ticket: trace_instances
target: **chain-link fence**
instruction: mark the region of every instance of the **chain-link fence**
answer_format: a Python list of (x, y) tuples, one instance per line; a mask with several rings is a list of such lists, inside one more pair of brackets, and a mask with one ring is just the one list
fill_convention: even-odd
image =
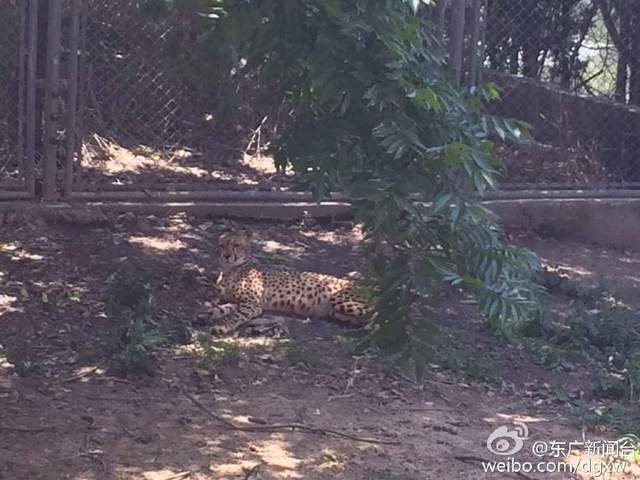
[[(211, 90), (207, 77), (216, 72), (192, 66), (196, 57), (216, 69), (210, 58), (190, 55), (202, 30), (197, 30), (197, 8), (157, 11), (164, 1), (94, 0), (55, 0), (61, 6), (60, 86), (52, 92), (49, 87), (47, 54), (51, 47), (47, 29), (47, 6), (54, 0), (0, 1), (0, 160), (0, 182), (22, 180), (21, 164), (24, 160), (26, 97), (24, 92), (26, 35), (25, 31), (26, 5), (41, 5), (35, 44), (37, 97), (33, 108), (36, 170), (43, 168), (42, 152), (53, 139), (45, 136), (47, 98), (53, 98), (60, 106), (59, 118), (53, 136), (60, 135), (60, 150), (56, 153), (59, 181), (60, 170), (75, 173), (77, 191), (99, 184), (137, 186), (145, 175), (153, 180), (141, 183), (192, 182), (206, 175), (213, 178), (211, 164), (225, 157), (213, 154), (203, 163), (205, 155), (193, 153), (212, 139), (237, 158), (247, 152), (219, 135), (221, 125), (234, 123), (227, 131), (249, 133), (267, 117), (243, 97), (241, 109), (247, 117), (231, 122), (216, 113), (221, 94)], [(458, 77), (463, 84), (492, 81), (502, 87), (502, 100), (492, 107), (497, 114), (526, 121), (533, 126), (533, 141), (524, 146), (500, 145), (507, 163), (506, 182), (547, 183), (593, 183), (640, 180), (637, 153), (640, 143), (640, 0), (438, 0), (428, 12), (430, 19), (450, 31), (445, 35)], [(72, 5), (81, 6), (80, 35), (71, 35), (73, 22)], [(72, 134), (81, 140), (77, 157), (63, 149)], [(73, 78), (79, 79), (77, 99), (70, 92)], [(78, 113), (72, 128), (66, 119), (71, 109)], [(74, 57), (80, 64), (71, 75), (69, 66)], [(77, 55), (73, 55), (72, 38), (78, 38)], [(242, 97), (241, 90), (229, 92), (226, 97)], [(67, 168), (72, 160), (76, 169)]]
[(484, 80), (496, 82), (503, 90), (503, 99), (496, 109), (499, 114), (524, 120), (533, 126), (533, 144), (523, 147), (504, 146), (511, 181), (540, 182), (575, 182), (586, 183), (640, 180), (640, 162), (637, 156), (640, 145), (640, 48), (640, 35), (640, 0), (487, 0), (487, 24), (484, 49)]
[(0, 66), (0, 183), (6, 187), (16, 184), (21, 177), (20, 169), (21, 163), (21, 126), (20, 117), (22, 116), (19, 91), (24, 70), (20, 67), (21, 40), (24, 11), (23, 6), (16, 2), (0, 2)]
[[(85, 184), (107, 179), (123, 182), (123, 175), (117, 175), (113, 168), (123, 167), (124, 175), (154, 168), (152, 164), (141, 160), (142, 156), (153, 157), (158, 170), (162, 170), (161, 159), (173, 158), (177, 152), (190, 145), (195, 129), (201, 122), (206, 102), (202, 97), (197, 98), (191, 85), (171, 63), (166, 40), (179, 26), (178, 19), (156, 14), (149, 6), (154, 2), (135, 2), (128, 0), (87, 0), (85, 5), (84, 66), (80, 72), (83, 77), (81, 107), (85, 106), (83, 127), (85, 144), (83, 155)], [(105, 173), (105, 168), (112, 174), (106, 177), (92, 174)], [(112, 164), (105, 167), (105, 161)]]
[(165, 44), (163, 40), (176, 26), (168, 18), (155, 16), (144, 8), (145, 2), (133, 2), (129, 0), (89, 0), (88, 5), (86, 49), (89, 68), (88, 89), (88, 123), (93, 129), (113, 136), (125, 142), (133, 142), (161, 148), (171, 147), (188, 136), (198, 104), (190, 102), (189, 87), (168, 64), (167, 56), (163, 50)]

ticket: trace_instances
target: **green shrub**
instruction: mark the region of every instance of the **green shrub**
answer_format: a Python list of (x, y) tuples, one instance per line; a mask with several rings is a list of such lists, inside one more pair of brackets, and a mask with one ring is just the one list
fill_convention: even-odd
[(506, 332), (537, 308), (543, 290), (531, 278), (539, 268), (538, 258), (529, 251), (506, 244), (491, 214), (479, 205), (474, 195), (495, 187), (499, 162), (491, 138), (519, 141), (526, 137), (528, 126), (485, 114), (484, 105), (500, 96), (493, 84), (470, 91), (459, 90), (451, 80), (446, 54), (429, 23), (414, 14), (421, 1), (387, 0), (376, 2), (369, 0), (202, 0), (194, 3), (158, 0), (165, 10), (179, 9), (184, 19), (192, 8), (191, 34), (193, 48), (175, 50), (176, 38), (167, 38), (167, 53), (185, 64), (203, 66), (191, 73), (209, 81), (212, 68), (220, 72), (222, 83), (245, 77), (256, 78), (263, 92), (280, 100), (290, 116), (270, 148), (279, 169), (291, 166), (299, 179), (321, 199), (337, 189), (349, 193), (353, 201), (357, 220), (364, 226), (369, 264), (368, 284), (377, 292), (377, 326), (368, 339), (398, 361), (411, 362), (420, 376), (432, 349), (438, 309), (422, 308), (422, 304), (437, 305), (440, 291), (445, 287), (468, 290), (476, 296), (480, 310), (496, 329)]
[(153, 298), (149, 274), (142, 270), (126, 268), (116, 272), (110, 276), (107, 282), (106, 303), (107, 314), (116, 326), (114, 330), (112, 345), (112, 352), (116, 365), (116, 369), (124, 374), (135, 373), (145, 373), (153, 376), (156, 370), (155, 349), (165, 341), (164, 337), (147, 325), (151, 310)]

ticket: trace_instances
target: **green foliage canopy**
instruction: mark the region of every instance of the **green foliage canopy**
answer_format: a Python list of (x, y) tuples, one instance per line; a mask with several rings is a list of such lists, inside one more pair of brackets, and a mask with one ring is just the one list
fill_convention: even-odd
[(482, 106), (498, 96), (496, 88), (490, 85), (468, 94), (457, 89), (450, 80), (445, 54), (430, 25), (414, 14), (419, 2), (402, 0), (193, 0), (173, 1), (170, 6), (176, 10), (196, 9), (200, 29), (194, 49), (186, 53), (190, 64), (203, 64), (210, 70), (212, 58), (224, 74), (220, 81), (230, 82), (234, 76), (255, 75), (268, 95), (286, 100), (291, 117), (284, 132), (271, 145), (278, 166), (289, 165), (321, 199), (336, 189), (346, 191), (353, 197), (356, 215), (366, 231), (371, 282), (377, 289), (377, 326), (369, 339), (398, 358), (412, 360), (420, 375), (433, 344), (433, 321), (437, 315), (436, 307), (446, 284), (475, 294), (481, 312), (498, 328), (505, 331), (536, 308), (542, 290), (530, 280), (539, 265), (535, 254), (504, 243), (490, 213), (475, 201), (473, 194), (494, 188), (498, 163), (490, 137), (519, 139), (525, 134), (525, 126), (484, 114)]

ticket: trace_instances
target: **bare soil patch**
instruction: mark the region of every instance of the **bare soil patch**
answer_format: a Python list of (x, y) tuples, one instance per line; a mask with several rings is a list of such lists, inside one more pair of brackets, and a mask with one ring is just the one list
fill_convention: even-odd
[[(235, 226), (227, 222), (177, 216), (166, 219), (125, 215), (94, 225), (45, 224), (33, 221), (2, 225), (0, 240), (0, 478), (9, 480), (62, 479), (174, 480), (247, 479), (304, 479), (395, 480), (513, 478), (575, 478), (568, 474), (485, 474), (480, 460), (497, 460), (486, 448), (487, 437), (497, 426), (518, 420), (527, 423), (531, 440), (572, 442), (588, 438), (616, 438), (614, 432), (582, 432), (576, 408), (556, 394), (560, 387), (569, 395), (582, 395), (586, 407), (598, 405), (599, 400), (590, 397), (591, 378), (588, 366), (577, 365), (571, 372), (546, 368), (531, 350), (495, 338), (470, 304), (455, 296), (440, 319), (442, 347), (427, 378), (419, 384), (371, 355), (355, 357), (339, 326), (321, 320), (285, 319), (288, 333), (278, 338), (268, 336), (232, 339), (221, 355), (201, 350), (179, 333), (191, 327), (204, 303), (210, 299), (216, 263), (214, 247), (218, 234)], [(170, 340), (158, 350), (158, 373), (154, 376), (117, 376), (106, 353), (116, 327), (105, 312), (104, 293), (108, 277), (121, 266), (138, 267), (152, 273), (154, 326)], [(255, 223), (241, 226), (255, 230), (258, 255), (266, 260), (344, 276), (363, 269), (358, 230), (349, 224), (301, 224), (279, 225)], [(538, 251), (550, 264), (560, 265), (567, 276), (586, 284), (604, 276), (637, 298), (639, 253), (524, 235), (514, 240)], [(380, 441), (368, 443), (326, 434), (295, 431), (255, 432), (234, 430), (207, 415), (200, 406), (234, 423), (250, 427), (278, 423), (298, 423)], [(639, 478), (636, 464), (627, 474), (607, 478)], [(521, 452), (519, 460), (534, 459), (529, 450)]]

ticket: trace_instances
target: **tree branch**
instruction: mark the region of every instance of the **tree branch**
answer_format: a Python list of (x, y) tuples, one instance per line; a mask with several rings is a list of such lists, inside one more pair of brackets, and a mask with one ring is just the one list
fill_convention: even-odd
[(286, 430), (299, 431), (306, 433), (336, 437), (364, 443), (394, 445), (400, 445), (401, 443), (397, 441), (385, 440), (381, 440), (357, 436), (335, 430), (302, 424), (303, 423), (288, 423), (270, 424), (251, 426), (239, 425), (227, 419), (220, 415), (214, 413), (208, 409), (196, 398), (184, 389), (181, 389), (182, 394), (209, 417), (221, 423), (232, 430), (251, 432), (274, 432)]
[(576, 43), (570, 58), (570, 68), (573, 68), (578, 57), (581, 48), (590, 29), (593, 22), (593, 19), (598, 9), (597, 4), (593, 4), (585, 11), (580, 28), (579, 38)]
[(627, 58), (631, 58), (631, 53), (628, 47), (624, 42), (620, 35), (620, 33), (616, 27), (614, 19), (612, 18), (609, 6), (606, 0), (595, 0), (596, 3), (601, 12), (607, 30), (615, 46), (621, 54), (622, 54)]

